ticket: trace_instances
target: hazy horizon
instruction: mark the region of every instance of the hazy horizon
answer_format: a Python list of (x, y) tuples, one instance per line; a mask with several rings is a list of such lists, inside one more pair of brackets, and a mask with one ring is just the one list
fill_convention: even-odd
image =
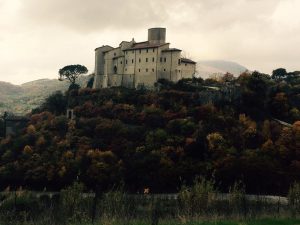
[(1, 59), (0, 64), (1, 71), (0, 80), (17, 84), (19, 84), (38, 79), (57, 79), (57, 71), (65, 65), (74, 64), (82, 64), (88, 67), (90, 74), (94, 69), (94, 48), (104, 45), (118, 46), (121, 41), (134, 39), (138, 41), (147, 41), (147, 29), (151, 27), (167, 27), (167, 41), (171, 43), (171, 47), (179, 48), (195, 61), (217, 59), (236, 62), (250, 69), (268, 73), (277, 68), (283, 67), (290, 71), (299, 70), (300, 46), (300, 18), (297, 13), (300, 8), (300, 1), (294, 0), (234, 0), (230, 1), (212, 0), (189, 0), (185, 1), (173, 0), (142, 2), (138, 0), (113, 0), (106, 2), (99, 0), (88, 0), (84, 2), (77, 0), (46, 0), (42, 1), (34, 0), (0, 0), (0, 55)]

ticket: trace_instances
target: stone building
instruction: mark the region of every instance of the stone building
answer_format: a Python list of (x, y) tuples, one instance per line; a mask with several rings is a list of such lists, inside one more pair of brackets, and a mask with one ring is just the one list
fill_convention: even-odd
[(181, 50), (176, 48), (170, 48), (170, 43), (166, 43), (166, 28), (152, 28), (148, 30), (148, 41), (142, 42), (129, 41), (122, 41), (119, 46), (120, 47), (115, 48), (106, 45), (95, 49), (95, 73), (94, 88), (104, 88), (108, 87), (121, 86), (129, 88), (139, 88), (141, 87), (152, 88), (158, 79), (165, 79), (176, 82), (183, 78), (192, 78), (195, 73), (196, 67), (196, 63), (192, 60), (181, 57)]

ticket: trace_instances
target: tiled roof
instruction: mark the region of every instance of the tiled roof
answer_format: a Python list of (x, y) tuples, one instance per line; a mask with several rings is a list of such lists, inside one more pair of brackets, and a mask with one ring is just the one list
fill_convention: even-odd
[(113, 49), (114, 48), (108, 45), (104, 45), (100, 47), (97, 47), (95, 50), (95, 51), (101, 48), (105, 47), (109, 47)]
[(184, 63), (196, 64), (196, 62), (190, 59), (185, 58), (181, 58), (181, 62)]
[(182, 51), (182, 50), (175, 48), (171, 48), (167, 49), (161, 51), (163, 52), (167, 52), (178, 51)]
[(125, 50), (131, 50), (142, 49), (155, 48), (165, 45), (169, 44), (170, 43), (158, 44), (150, 44), (147, 40), (146, 42), (142, 42), (136, 43), (132, 46), (134, 47), (131, 47)]

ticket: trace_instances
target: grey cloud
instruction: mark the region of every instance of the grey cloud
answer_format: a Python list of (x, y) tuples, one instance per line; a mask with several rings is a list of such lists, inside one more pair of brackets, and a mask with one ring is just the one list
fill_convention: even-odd
[[(70, 63), (81, 63), (87, 65), (92, 72), (94, 62), (93, 49), (103, 44), (117, 45), (120, 41), (135, 37), (137, 41), (144, 41), (147, 33), (146, 29), (153, 26), (163, 26), (167, 28), (167, 39), (171, 42), (173, 47), (181, 48), (190, 54), (194, 60), (203, 59), (228, 59), (242, 63), (251, 69), (257, 69), (268, 73), (278, 66), (287, 67), (288, 70), (300, 69), (297, 61), (300, 57), (300, 20), (295, 18), (299, 14), (292, 12), (292, 7), (299, 8), (300, 4), (299, 0), (153, 0), (149, 1), (139, 0), (112, 0), (108, 1), (96, 0), (0, 0), (0, 50), (1, 66), (3, 73), (12, 75), (4, 77), (0, 76), (0, 80), (9, 79), (17, 82), (35, 79), (34, 75), (56, 77), (57, 71), (61, 66)], [(10, 13), (5, 13), (8, 7)]]
[(118, 0), (103, 1), (95, 0), (88, 0), (84, 1), (80, 0), (41, 1), (39, 0), (29, 0), (23, 5), (23, 9), (22, 11), (24, 16), (30, 18), (31, 22), (35, 22), (39, 24), (62, 26), (77, 30), (90, 31), (100, 31), (104, 29), (114, 28), (123, 29), (142, 27), (150, 23), (155, 24), (166, 20), (167, 15), (164, 11), (164, 5), (158, 1), (154, 1)]

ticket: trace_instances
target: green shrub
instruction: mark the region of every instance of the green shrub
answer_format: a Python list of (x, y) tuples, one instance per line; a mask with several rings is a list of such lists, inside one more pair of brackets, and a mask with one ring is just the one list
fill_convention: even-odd
[(246, 211), (246, 193), (244, 184), (240, 181), (236, 182), (235, 182), (233, 186), (229, 188), (229, 207), (236, 216), (245, 215)]
[(2, 200), (1, 204), (0, 205), (0, 214), (1, 220), (5, 221), (8, 224), (13, 223), (16, 221), (27, 221), (31, 219), (36, 218), (41, 213), (43, 208), (39, 201), (40, 200), (29, 192), (18, 192), (20, 193), (11, 192), (6, 195)]
[(104, 194), (103, 198), (101, 202), (101, 206), (103, 214), (102, 217), (112, 218), (126, 220), (131, 218), (135, 216), (136, 212), (135, 198), (130, 198), (123, 190), (122, 188), (118, 188), (120, 189), (109, 191), (108, 193)]
[(212, 204), (214, 195), (218, 192), (217, 191), (214, 187), (214, 182), (210, 180), (207, 180), (203, 178), (196, 178), (192, 187), (182, 186), (178, 196), (179, 204), (179, 208), (181, 212), (182, 213), (186, 216), (190, 216), (197, 215), (205, 213), (209, 211), (209, 208)]
[(85, 207), (84, 199), (83, 194), (84, 189), (84, 185), (78, 182), (74, 182), (73, 185), (65, 189), (60, 192), (61, 213), (62, 217), (63, 216), (69, 221), (81, 221), (79, 222), (86, 220), (88, 217), (88, 212)]

